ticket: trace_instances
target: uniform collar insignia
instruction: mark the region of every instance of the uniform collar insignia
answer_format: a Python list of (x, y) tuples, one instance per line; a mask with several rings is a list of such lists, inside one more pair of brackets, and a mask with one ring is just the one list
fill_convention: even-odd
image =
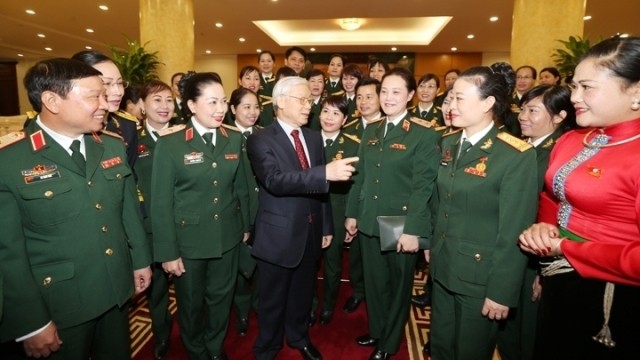
[(487, 150), (491, 148), (493, 144), (492, 139), (487, 139), (480, 148), (483, 150)]
[(191, 141), (193, 139), (194, 135), (194, 131), (193, 126), (185, 131), (185, 141)]
[(402, 125), (402, 129), (406, 132), (408, 132), (410, 128), (411, 122), (406, 119), (404, 119)]
[(30, 135), (30, 138), (32, 146), (33, 151), (39, 151), (46, 146), (46, 142), (43, 131), (39, 130), (34, 133)]

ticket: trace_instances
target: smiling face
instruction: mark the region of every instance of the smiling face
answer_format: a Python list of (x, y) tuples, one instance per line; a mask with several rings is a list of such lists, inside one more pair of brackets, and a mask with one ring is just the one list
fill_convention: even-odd
[(458, 75), (456, 72), (450, 71), (452, 72), (447, 73), (445, 77), (445, 85), (448, 90), (450, 90), (453, 86), (458, 77)]
[(259, 116), (260, 112), (260, 106), (257, 97), (251, 93), (246, 93), (242, 98), (240, 102), (237, 106), (232, 106), (231, 109), (235, 116), (235, 122), (244, 128), (250, 128), (254, 126)]
[(278, 108), (277, 112), (278, 118), (293, 127), (298, 128), (308, 123), (308, 117), (311, 110), (311, 92), (309, 88), (306, 84), (301, 84), (292, 87), (288, 95), (283, 95), (278, 99), (277, 104)]
[(638, 117), (637, 111), (630, 110), (632, 101), (640, 97), (640, 82), (628, 87), (622, 79), (616, 76), (608, 69), (602, 66), (598, 66), (593, 58), (588, 58), (577, 65), (572, 82), (571, 101), (576, 109), (576, 120), (579, 125), (585, 127), (604, 127), (633, 119)]
[(370, 68), (369, 73), (369, 77), (376, 79), (379, 81), (382, 81), (382, 77), (385, 75), (386, 71), (383, 65), (379, 63), (376, 63)]
[(222, 124), (227, 108), (227, 102), (224, 90), (221, 84), (212, 82), (203, 84), (202, 86), (200, 95), (194, 100), (189, 100), (187, 104), (196, 121), (204, 127), (210, 129), (217, 128)]
[(331, 136), (339, 132), (342, 127), (346, 121), (346, 116), (336, 107), (330, 104), (324, 104), (320, 114), (320, 121), (322, 129), (325, 135)]
[(417, 91), (417, 95), (418, 99), (421, 103), (430, 104), (434, 101), (437, 94), (438, 88), (435, 79), (429, 79), (431, 80), (424, 81), (418, 85)]
[(548, 111), (544, 105), (542, 96), (538, 96), (524, 104), (521, 111), (518, 116), (521, 129), (523, 135), (529, 137), (534, 141), (545, 135), (553, 133), (563, 119), (559, 115), (552, 116)]
[(380, 112), (380, 104), (379, 97), (376, 91), (376, 84), (370, 84), (368, 85), (362, 85), (357, 89), (356, 98), (356, 104), (357, 108), (360, 113), (365, 119), (369, 119)]
[(274, 66), (274, 62), (270, 54), (268, 53), (262, 53), (259, 58), (259, 68), (262, 73), (267, 74), (271, 74), (273, 71)]
[(518, 70), (516, 74), (516, 89), (518, 93), (523, 94), (534, 86), (535, 80), (533, 73), (531, 69), (527, 67)]
[(107, 97), (107, 101), (109, 105), (109, 112), (115, 112), (119, 110), (120, 103), (124, 94), (125, 86), (120, 71), (114, 63), (110, 61), (105, 61), (100, 63), (93, 65), (94, 68), (102, 73), (101, 79), (102, 77), (106, 91)]
[(391, 118), (394, 118), (402, 114), (407, 109), (407, 104), (414, 95), (413, 91), (409, 92), (407, 85), (404, 79), (397, 75), (385, 76), (381, 86), (380, 97), (380, 102), (382, 110)]
[(171, 91), (167, 89), (163, 89), (159, 91), (148, 95), (142, 100), (144, 109), (147, 115), (147, 122), (153, 129), (161, 129), (171, 120), (174, 109), (174, 103)]
[[(105, 89), (102, 80), (96, 76), (72, 80), (72, 86), (67, 95), (63, 97), (51, 91), (44, 91), (41, 96), (43, 108), (48, 110), (43, 112), (41, 117), (43, 122), (53, 130), (66, 136), (75, 138), (83, 134), (100, 131), (104, 127), (104, 123), (108, 114), (108, 104), (106, 101)], [(56, 117), (49, 116), (50, 113), (56, 114)]]
[(243, 74), (243, 76), (238, 81), (240, 86), (247, 89), (254, 91), (252, 92), (257, 92), (260, 86), (260, 76), (258, 72), (256, 71), (250, 71)]
[(554, 75), (547, 71), (541, 71), (539, 75), (539, 84), (542, 85), (555, 85), (559, 82), (559, 78), (554, 76)]

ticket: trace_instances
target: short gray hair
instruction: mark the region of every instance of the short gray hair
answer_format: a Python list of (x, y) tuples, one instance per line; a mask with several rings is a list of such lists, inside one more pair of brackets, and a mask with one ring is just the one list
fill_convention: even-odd
[(273, 89), (272, 96), (272, 101), (274, 109), (277, 109), (278, 98), (282, 96), (287, 96), (291, 93), (291, 89), (296, 86), (303, 85), (308, 86), (308, 82), (306, 79), (296, 76), (282, 78), (282, 79), (277, 82)]

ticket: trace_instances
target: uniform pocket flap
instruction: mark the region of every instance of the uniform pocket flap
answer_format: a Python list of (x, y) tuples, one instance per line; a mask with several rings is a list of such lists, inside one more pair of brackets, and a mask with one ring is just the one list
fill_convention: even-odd
[(74, 263), (70, 262), (65, 262), (61, 263), (58, 263), (42, 265), (33, 267), (33, 273), (36, 280), (38, 282), (43, 286), (49, 287), (50, 286), (57, 282), (66, 280), (70, 279), (74, 277)]
[(18, 189), (19, 192), (22, 198), (26, 200), (43, 199), (53, 199), (55, 196), (71, 191), (72, 187), (68, 181), (62, 179), (58, 179), (58, 180), (28, 185), (22, 187)]
[(199, 222), (200, 215), (196, 214), (189, 214), (179, 213), (175, 215), (175, 223), (183, 225), (192, 224), (198, 224)]
[(103, 173), (105, 178), (108, 180), (119, 180), (124, 178), (128, 176), (132, 173), (129, 167), (128, 167), (123, 164), (123, 165), (110, 168), (104, 169)]
[(477, 261), (488, 260), (492, 258), (493, 249), (492, 247), (469, 243), (461, 242), (458, 247), (458, 252), (462, 254), (470, 257)]

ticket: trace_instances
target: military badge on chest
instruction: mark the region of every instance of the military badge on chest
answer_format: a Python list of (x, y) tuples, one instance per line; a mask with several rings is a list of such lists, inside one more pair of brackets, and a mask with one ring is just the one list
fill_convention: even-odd
[(464, 172), (473, 175), (482, 177), (486, 177), (487, 175), (486, 171), (487, 167), (486, 162), (488, 159), (488, 157), (481, 157), (476, 165), (472, 167), (468, 167), (464, 169)]
[(151, 154), (149, 148), (144, 144), (138, 144), (137, 149), (137, 154), (138, 158), (146, 157), (150, 155)]
[(447, 149), (444, 153), (443, 157), (441, 158), (440, 163), (443, 166), (448, 166), (450, 162), (454, 161), (453, 160), (450, 149)]
[(21, 171), (21, 173), (24, 178), (25, 183), (28, 184), (60, 177), (60, 173), (57, 169), (57, 165), (54, 164), (50, 165), (39, 165), (41, 164), (35, 166), (31, 169), (26, 169)]
[(335, 155), (333, 159), (334, 160), (339, 160), (343, 159), (344, 155), (344, 151), (343, 150), (339, 150)]
[(202, 152), (192, 152), (184, 155), (184, 160), (183, 160), (185, 165), (190, 165), (202, 163), (204, 162), (204, 153)]

